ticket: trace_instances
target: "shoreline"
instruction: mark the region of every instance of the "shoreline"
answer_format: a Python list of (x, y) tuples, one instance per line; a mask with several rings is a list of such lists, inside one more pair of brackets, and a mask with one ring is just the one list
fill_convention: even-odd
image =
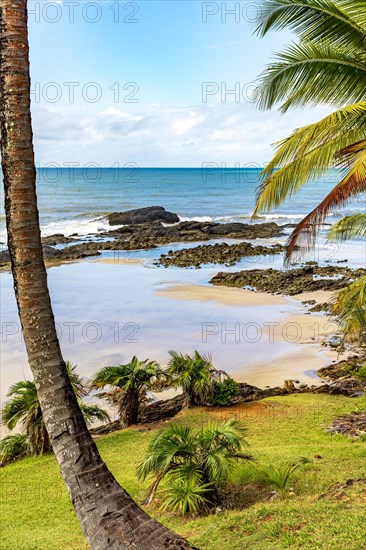
[(308, 292), (289, 297), (269, 294), (242, 289), (226, 287), (206, 286), (188, 284), (184, 285), (180, 284), (158, 290), (155, 294), (177, 300), (205, 302), (210, 301), (215, 301), (222, 305), (234, 305), (239, 307), (268, 306), (292, 306), (297, 309), (269, 323), (263, 323), (261, 335), (266, 340), (284, 344), (294, 344), (297, 349), (289, 349), (283, 352), (279, 357), (269, 358), (265, 365), (260, 361), (244, 370), (238, 369), (231, 373), (236, 382), (245, 382), (262, 388), (282, 385), (284, 381), (290, 379), (320, 385), (323, 381), (315, 374), (319, 369), (332, 363), (346, 358), (347, 354), (340, 354), (336, 351), (322, 344), (327, 336), (331, 336), (338, 328), (335, 322), (331, 320), (329, 316), (322, 313), (309, 312), (307, 306), (301, 303), (306, 300), (313, 300), (317, 305), (328, 301), (333, 292), (321, 291)]

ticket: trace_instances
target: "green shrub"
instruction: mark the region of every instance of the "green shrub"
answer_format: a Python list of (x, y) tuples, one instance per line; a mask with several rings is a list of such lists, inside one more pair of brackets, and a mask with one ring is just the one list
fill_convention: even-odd
[(301, 458), (295, 463), (284, 465), (277, 467), (271, 465), (267, 466), (252, 463), (257, 472), (260, 480), (266, 482), (276, 490), (277, 490), (282, 499), (286, 496), (286, 491), (288, 484), (294, 473), (302, 464), (306, 464), (310, 462), (310, 460), (306, 458)]
[(0, 441), (0, 466), (3, 466), (9, 463), (24, 457), (30, 454), (29, 439), (27, 435), (21, 434), (13, 434), (7, 436)]
[(352, 371), (351, 371), (355, 378), (356, 378), (362, 382), (365, 382), (366, 384), (366, 365), (363, 366), (357, 370), (355, 369)]
[(231, 378), (227, 378), (222, 382), (214, 382), (213, 394), (210, 400), (210, 404), (216, 406), (224, 405), (228, 403), (237, 395), (239, 390), (237, 382)]
[(205, 509), (220, 499), (220, 489), (229, 478), (241, 460), (252, 460), (251, 456), (244, 452), (248, 444), (244, 437), (246, 430), (242, 422), (235, 420), (228, 420), (219, 424), (211, 423), (200, 429), (194, 429), (188, 426), (173, 424), (157, 433), (151, 440), (145, 459), (137, 468), (138, 478), (143, 480), (151, 475), (155, 478), (150, 486), (145, 503), (150, 504), (161, 481), (165, 480), (165, 499), (164, 508), (184, 513), (196, 513)]

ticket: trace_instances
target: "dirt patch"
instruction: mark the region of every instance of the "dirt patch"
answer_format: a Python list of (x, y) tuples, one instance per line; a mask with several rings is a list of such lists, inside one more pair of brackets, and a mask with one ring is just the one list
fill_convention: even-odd
[(354, 479), (349, 479), (345, 482), (338, 482), (330, 486), (328, 490), (323, 494), (319, 496), (319, 499), (335, 500), (356, 503), (366, 504), (366, 478), (352, 478)]

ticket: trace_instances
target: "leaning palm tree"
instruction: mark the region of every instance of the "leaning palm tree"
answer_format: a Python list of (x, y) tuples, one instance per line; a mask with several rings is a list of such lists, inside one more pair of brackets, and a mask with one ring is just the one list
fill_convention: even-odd
[[(258, 91), (259, 108), (268, 109), (280, 102), (280, 109), (284, 114), (289, 108), (326, 104), (334, 105), (337, 110), (319, 121), (296, 130), (287, 138), (276, 144), (276, 154), (263, 171), (254, 215), (268, 211), (298, 191), (312, 179), (322, 177), (329, 169), (336, 168), (339, 181), (330, 193), (295, 228), (288, 241), (285, 259), (286, 263), (314, 245), (317, 233), (328, 213), (342, 205), (366, 189), (366, 20), (364, 3), (352, 0), (263, 0), (257, 33), (263, 36), (270, 30), (287, 28), (296, 32), (300, 37), (299, 43), (293, 43), (282, 52), (277, 54), (274, 62), (270, 64), (261, 76)], [(342, 300), (335, 306), (341, 314), (341, 321), (345, 330), (352, 332), (358, 324), (353, 322), (358, 313), (351, 308), (344, 310), (341, 303), (348, 303), (347, 294), (361, 293), (364, 308), (366, 303), (366, 276), (344, 290)], [(336, 224), (331, 231), (330, 238), (342, 239), (365, 234), (366, 215), (358, 214)]]
[(48, 288), (42, 248), (36, 192), (36, 174), (34, 158), (30, 104), (30, 91), (29, 50), (26, 0), (0, 0), (0, 142), (5, 200), (5, 208), (9, 250), (16, 300), (29, 363), (36, 385), (45, 423), (55, 455), (77, 516), (92, 550), (116, 549), (124, 547), (157, 550), (166, 547), (190, 548), (189, 543), (151, 518), (141, 509), (118, 483), (103, 461), (88, 430), (70, 382), (58, 339)]
[(101, 389), (108, 386), (121, 390), (119, 398), (119, 411), (121, 426), (126, 427), (138, 422), (140, 402), (145, 397), (146, 391), (154, 386), (155, 382), (166, 378), (166, 374), (156, 361), (139, 361), (135, 355), (129, 363), (117, 366), (108, 366), (99, 370), (92, 381), (92, 388), (97, 389)]
[(173, 424), (159, 432), (153, 437), (144, 460), (138, 467), (137, 473), (140, 480), (154, 474), (155, 478), (149, 489), (146, 502), (150, 503), (162, 480), (165, 479), (167, 487), (166, 491), (167, 497), (163, 507), (187, 513), (195, 512), (219, 500), (221, 487), (229, 478), (239, 460), (251, 460), (251, 456), (243, 451), (248, 445), (244, 437), (246, 429), (242, 422), (230, 419), (219, 424), (211, 423), (199, 430), (183, 425)]
[[(41, 455), (48, 452), (52, 449), (47, 430), (44, 421), (35, 383), (31, 381), (19, 381), (10, 387), (7, 395), (10, 399), (5, 405), (2, 411), (2, 422), (6, 425), (8, 429), (12, 430), (19, 424), (21, 424), (24, 432), (28, 439), (30, 454), (35, 455)], [(86, 404), (82, 402), (82, 397), (86, 396), (88, 392), (85, 388), (85, 382), (76, 371), (76, 366), (67, 361), (66, 366), (74, 392), (77, 397), (79, 404), (85, 419), (88, 424), (96, 420), (103, 421), (109, 420), (109, 415), (97, 405), (93, 404)]]
[(179, 353), (175, 351), (169, 351), (170, 358), (167, 373), (170, 378), (174, 387), (180, 387), (183, 391), (185, 398), (186, 405), (190, 407), (201, 405), (209, 400), (213, 393), (215, 382), (221, 374), (226, 374), (221, 371), (219, 371), (213, 366), (211, 357), (201, 354), (196, 350), (193, 355)]

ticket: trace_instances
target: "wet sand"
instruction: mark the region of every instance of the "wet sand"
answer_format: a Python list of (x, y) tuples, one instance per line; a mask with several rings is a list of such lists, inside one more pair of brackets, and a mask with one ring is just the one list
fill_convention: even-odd
[(288, 303), (285, 297), (250, 291), (250, 290), (226, 287), (205, 286), (185, 284), (168, 287), (155, 293), (158, 295), (165, 296), (177, 300), (195, 300), (204, 302), (213, 300), (225, 305), (236, 306), (261, 306), (283, 305)]
[[(238, 382), (245, 382), (262, 387), (280, 385), (284, 380), (295, 379), (308, 384), (319, 384), (320, 381), (316, 374), (317, 370), (326, 365), (341, 358), (336, 351), (322, 345), (326, 337), (338, 331), (338, 324), (325, 313), (309, 312), (303, 301), (313, 300), (317, 303), (328, 302), (333, 293), (324, 291), (309, 292), (290, 297), (254, 292), (249, 290), (224, 287), (209, 287), (189, 284), (170, 286), (155, 293), (176, 300), (197, 301), (201, 302), (214, 301), (224, 305), (241, 307), (294, 305), (292, 313), (285, 315), (278, 315), (278, 318), (268, 322), (264, 321), (260, 328), (260, 338), (257, 345), (261, 345), (261, 341), (283, 344), (282, 352), (279, 357), (273, 357), (269, 354), (265, 363), (263, 360), (246, 365), (243, 359), (243, 368), (237, 367), (232, 375)], [(255, 344), (255, 333), (252, 337)]]

